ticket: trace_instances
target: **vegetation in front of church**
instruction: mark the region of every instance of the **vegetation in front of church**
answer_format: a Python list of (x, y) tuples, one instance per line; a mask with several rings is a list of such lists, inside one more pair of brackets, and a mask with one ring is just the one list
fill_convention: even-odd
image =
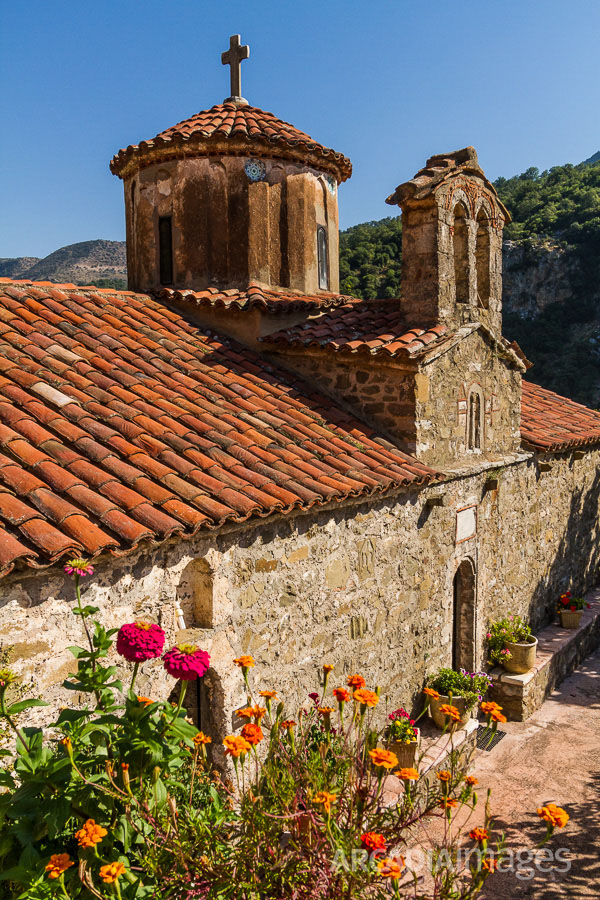
[(494, 665), (502, 665), (503, 661), (511, 657), (510, 650), (505, 646), (510, 643), (530, 643), (532, 639), (531, 627), (521, 616), (510, 614), (491, 624), (486, 635), (488, 646), (488, 654), (490, 662)]
[(471, 710), (477, 702), (482, 700), (491, 685), (491, 680), (485, 672), (471, 673), (462, 668), (458, 671), (448, 668), (442, 668), (429, 681), (429, 687), (442, 695), (450, 697), (460, 697), (464, 699), (466, 709)]
[[(5, 766), (0, 772), (0, 893), (25, 900), (95, 898), (148, 898), (264, 900), (334, 900), (400, 897), (466, 900), (476, 897), (503, 857), (503, 840), (495, 836), (487, 802), (483, 825), (469, 831), (460, 816), (477, 808), (477, 779), (466, 773), (465, 762), (451, 749), (458, 709), (446, 706), (449, 758), (443, 771), (427, 770), (421, 758), (414, 768), (402, 768), (371, 722), (380, 694), (366, 688), (363, 676), (350, 676), (345, 687), (329, 688), (333, 665), (324, 665), (319, 690), (308, 696), (312, 702), (291, 717), (273, 689), (252, 691), (250, 675), (255, 660), (247, 656), (236, 659), (247, 693), (247, 706), (236, 713), (244, 727), (222, 741), (232, 762), (233, 778), (215, 769), (207, 758), (211, 740), (186, 719), (183, 703), (188, 682), (203, 676), (209, 664), (208, 654), (193, 645), (176, 646), (164, 653), (165, 632), (153, 623), (130, 623), (109, 631), (92, 619), (98, 609), (81, 601), (81, 579), (94, 572), (86, 560), (72, 560), (67, 569), (75, 578), (77, 602), (72, 612), (80, 618), (88, 645), (71, 648), (78, 667), (64, 687), (90, 699), (88, 708), (63, 708), (46, 737), (40, 728), (19, 726), (18, 716), (42, 701), (8, 702), (7, 690), (16, 677), (6, 668), (0, 674), (0, 715), (16, 736), (16, 758), (4, 750)], [(136, 695), (135, 682), (141, 664), (160, 655), (167, 673), (179, 682), (179, 702), (174, 704)], [(547, 830), (543, 842), (569, 819), (562, 809), (548, 803), (537, 811)], [(106, 659), (115, 642), (117, 652), (133, 666), (127, 688)], [(501, 717), (495, 704), (482, 705), (491, 735)], [(386, 777), (395, 773), (400, 794), (389, 802)], [(434, 689), (425, 688), (426, 699), (437, 696)]]
[[(564, 250), (563, 263), (567, 268), (573, 262), (572, 297), (566, 302), (550, 303), (532, 318), (504, 308), (504, 332), (510, 339), (518, 342), (535, 365), (528, 377), (536, 383), (583, 402), (596, 405), (600, 395), (598, 306), (600, 298), (600, 161), (587, 164), (557, 166), (541, 173), (534, 167), (515, 177), (497, 179), (494, 185), (514, 220), (504, 229), (504, 237), (525, 247), (525, 263), (534, 266), (539, 245), (548, 241)], [(401, 294), (401, 217), (390, 217), (355, 226), (340, 233), (340, 283), (342, 292), (367, 299), (397, 297)]]

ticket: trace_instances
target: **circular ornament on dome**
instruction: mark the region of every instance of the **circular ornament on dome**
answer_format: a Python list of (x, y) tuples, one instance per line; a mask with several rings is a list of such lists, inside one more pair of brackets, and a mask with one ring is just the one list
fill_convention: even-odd
[(264, 180), (266, 176), (266, 165), (262, 160), (256, 159), (248, 159), (244, 166), (245, 172), (249, 180), (253, 182), (256, 182)]

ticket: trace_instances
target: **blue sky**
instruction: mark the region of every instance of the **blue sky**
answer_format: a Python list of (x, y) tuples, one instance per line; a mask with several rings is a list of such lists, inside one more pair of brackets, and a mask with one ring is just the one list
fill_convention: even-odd
[(123, 239), (124, 223), (121, 183), (108, 172), (108, 161), (119, 148), (146, 138), (228, 96), (228, 71), (219, 60), (232, 32), (251, 45), (251, 59), (243, 63), (243, 94), (251, 103), (276, 114), (353, 159), (354, 176), (340, 191), (341, 227), (394, 213), (383, 201), (398, 183), (412, 176), (429, 155), (473, 144), (490, 178), (584, 159), (600, 148), (598, 54), (600, 11), (598, 0), (430, 0), (305, 0), (301, 2), (237, 0), (52, 0), (0, 1), (2, 133), (0, 167), (3, 173), (0, 256), (44, 255), (65, 244), (97, 238)]

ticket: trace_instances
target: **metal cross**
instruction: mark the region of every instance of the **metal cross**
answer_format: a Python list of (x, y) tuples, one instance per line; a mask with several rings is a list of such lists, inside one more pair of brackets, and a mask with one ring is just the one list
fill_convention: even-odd
[(230, 80), (231, 98), (227, 99), (242, 99), (241, 92), (241, 61), (249, 58), (250, 53), (250, 49), (248, 45), (241, 45), (241, 36), (239, 34), (230, 36), (230, 43), (229, 50), (221, 54), (222, 64), (230, 66)]

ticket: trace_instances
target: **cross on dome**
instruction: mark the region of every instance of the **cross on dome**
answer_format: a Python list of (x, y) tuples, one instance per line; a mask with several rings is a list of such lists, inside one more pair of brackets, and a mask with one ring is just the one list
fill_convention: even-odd
[(250, 49), (248, 45), (241, 45), (241, 36), (238, 34), (230, 36), (229, 50), (221, 54), (222, 64), (230, 66), (230, 86), (231, 96), (227, 98), (224, 102), (233, 101), (237, 103), (247, 104), (247, 102), (241, 95), (241, 63), (244, 59), (248, 59), (250, 54)]

